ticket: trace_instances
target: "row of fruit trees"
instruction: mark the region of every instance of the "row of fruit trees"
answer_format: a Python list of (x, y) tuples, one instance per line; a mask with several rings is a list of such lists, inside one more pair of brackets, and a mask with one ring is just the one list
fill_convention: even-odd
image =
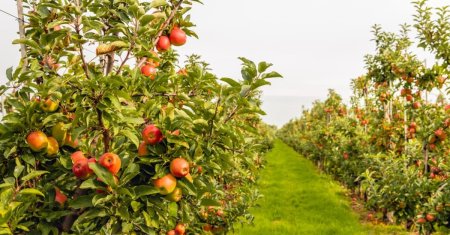
[[(353, 193), (364, 201), (365, 206), (382, 220), (404, 224), (407, 228), (428, 235), (440, 228), (450, 227), (450, 187), (448, 179), (450, 171), (450, 145), (447, 137), (450, 133), (450, 107), (447, 103), (448, 79), (450, 60), (450, 17), (449, 6), (434, 9), (427, 6), (427, 0), (421, 0), (414, 3), (416, 9), (414, 29), (418, 39), (417, 47), (424, 49), (436, 57), (436, 62), (429, 66), (410, 50), (416, 46), (409, 36), (412, 27), (403, 24), (401, 32), (397, 34), (383, 31), (378, 25), (373, 28), (376, 52), (365, 57), (367, 73), (352, 81), (353, 94), (350, 105), (345, 105), (340, 96), (331, 90), (327, 99), (323, 102), (316, 101), (311, 109), (303, 111), (302, 116), (286, 124), (279, 132), (280, 138), (313, 161), (323, 170), (345, 184)], [(436, 99), (431, 98), (431, 93), (438, 94)]]
[(259, 115), (264, 113), (260, 108), (260, 87), (271, 84), (268, 79), (281, 76), (277, 73), (267, 71), (271, 64), (263, 62), (257, 64), (242, 57), (242, 79), (217, 78), (199, 56), (189, 56), (181, 67), (175, 48), (189, 42), (189, 36), (195, 36), (189, 13), (196, 0), (80, 0), (66, 1), (44, 0), (24, 0), (25, 16), (25, 37), (14, 41), (25, 46), (26, 54), (17, 68), (7, 70), (8, 81), (0, 90), (5, 97), (2, 109), (5, 113), (0, 126), (0, 234), (199, 234), (206, 233), (223, 234), (233, 228), (233, 224), (253, 221), (248, 210), (260, 196), (254, 185), (259, 171), (263, 165), (262, 155), (273, 145), (269, 128), (261, 122)]

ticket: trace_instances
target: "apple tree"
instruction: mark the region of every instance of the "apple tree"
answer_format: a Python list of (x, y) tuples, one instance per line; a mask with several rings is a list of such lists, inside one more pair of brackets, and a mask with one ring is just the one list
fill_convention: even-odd
[(175, 48), (189, 42), (189, 36), (196, 36), (188, 13), (196, 0), (157, 0), (151, 1), (125, 0), (25, 0), (26, 16), (26, 36), (13, 42), (26, 46), (26, 55), (17, 68), (7, 70), (8, 83), (0, 87), (2, 94), (6, 96), (3, 119), (0, 125), (0, 234), (174, 234), (225, 233), (232, 229), (233, 223), (252, 221), (248, 209), (260, 195), (254, 186), (263, 161), (262, 156), (271, 144), (266, 137), (271, 131), (262, 122), (258, 115), (262, 114), (259, 88), (270, 84), (269, 78), (281, 77), (278, 73), (267, 71), (271, 64), (263, 62), (257, 64), (242, 57), (242, 79), (219, 78), (212, 73), (207, 64), (196, 55), (189, 56), (184, 63), (180, 63)]

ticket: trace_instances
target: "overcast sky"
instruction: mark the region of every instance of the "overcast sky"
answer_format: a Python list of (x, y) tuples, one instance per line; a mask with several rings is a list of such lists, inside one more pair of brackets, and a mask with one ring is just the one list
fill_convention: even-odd
[[(264, 108), (268, 115), (263, 118), (268, 123), (280, 125), (300, 114), (301, 106), (310, 104), (314, 99), (324, 99), (329, 88), (336, 89), (345, 99), (351, 95), (350, 80), (364, 73), (364, 55), (373, 52), (371, 25), (380, 24), (384, 29), (397, 32), (401, 23), (413, 24), (414, 7), (409, 0), (307, 0), (204, 0), (204, 5), (195, 5), (190, 17), (197, 26), (196, 31), (200, 39), (189, 39), (187, 45), (179, 49), (182, 55), (195, 53), (203, 56), (204, 60), (210, 63), (213, 70), (220, 77), (240, 77), (240, 62), (236, 57), (243, 56), (257, 62), (263, 60), (274, 64), (273, 69), (284, 75), (283, 79), (273, 80), (273, 86), (264, 89)], [(0, 55), (0, 82), (4, 82), (6, 68), (17, 64), (19, 59), (18, 47), (12, 45), (11, 41), (17, 37), (17, 20), (0, 12), (0, 33), (0, 47), (3, 51)], [(16, 15), (15, 0), (1, 0), (0, 9)], [(450, 5), (450, 0), (431, 0), (431, 6)], [(421, 55), (426, 56), (423, 52), (417, 51)]]

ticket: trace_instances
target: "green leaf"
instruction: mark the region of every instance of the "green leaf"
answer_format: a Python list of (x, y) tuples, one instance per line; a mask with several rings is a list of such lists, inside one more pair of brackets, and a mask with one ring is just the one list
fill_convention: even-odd
[(154, 8), (167, 5), (167, 4), (166, 0), (153, 0), (150, 5), (150, 7)]
[(97, 207), (99, 205), (104, 205), (104, 204), (113, 200), (114, 196), (110, 194), (105, 196), (104, 194), (96, 194), (92, 199), (92, 203), (94, 207)]
[(187, 179), (183, 178), (182, 180), (178, 180), (177, 183), (178, 187), (182, 188), (183, 189), (188, 192), (189, 195), (195, 196), (197, 195), (197, 191), (195, 186), (190, 182)]
[(260, 62), (258, 65), (258, 72), (261, 73), (265, 72), (267, 69), (268, 68), (272, 66), (273, 64), (265, 62)]
[(25, 167), (22, 165), (16, 165), (16, 168), (15, 166), (13, 174), (15, 178), (18, 178), (20, 176), (23, 171)]
[(176, 202), (171, 202), (173, 203), (169, 203), (169, 215), (173, 217), (177, 217), (178, 210), (178, 206)]
[(128, 130), (124, 129), (126, 130), (121, 130), (120, 133), (121, 134), (130, 139), (136, 147), (137, 148), (139, 148), (139, 139), (136, 134), (129, 130)]
[(13, 80), (13, 75), (12, 70), (13, 72), (13, 67), (9, 67), (6, 71), (6, 75), (8, 80), (11, 81)]
[(40, 47), (38, 43), (33, 40), (29, 39), (17, 39), (12, 42), (14, 44), (24, 44), (29, 46), (35, 49), (40, 49)]
[(78, 196), (76, 199), (72, 200), (69, 201), (69, 207), (75, 209), (79, 209), (83, 208), (92, 207), (93, 206), (92, 201), (94, 195), (81, 195), (83, 196)]
[(93, 179), (93, 178), (89, 178), (91, 179), (88, 179), (82, 182), (82, 184), (80, 186), (81, 189), (95, 189), (99, 187), (101, 185), (95, 183), (98, 181)]
[(89, 164), (89, 168), (92, 169), (97, 176), (98, 177), (105, 183), (113, 188), (116, 188), (117, 186), (116, 181), (115, 183), (114, 177), (111, 172), (110, 172), (102, 166), (97, 163), (91, 162)]
[(155, 19), (155, 16), (153, 15), (145, 15), (141, 17), (140, 21), (140, 25), (142, 26), (146, 26), (148, 23), (154, 19)]
[(218, 201), (211, 199), (209, 199), (205, 198), (201, 200), (200, 205), (205, 206), (221, 206), (221, 205)]
[(261, 75), (261, 76), (263, 79), (270, 78), (282, 78), (283, 76), (278, 73), (274, 71), (272, 72), (266, 73)]
[(29, 180), (37, 177), (44, 174), (49, 173), (48, 171), (33, 171), (31, 172), (27, 175), (21, 178), (22, 181), (25, 182)]
[(46, 196), (40, 191), (36, 189), (32, 188), (25, 188), (27, 189), (23, 189), (19, 191), (19, 194), (34, 195), (38, 195), (44, 197)]
[(221, 78), (221, 81), (223, 81), (227, 83), (228, 84), (233, 87), (237, 87), (240, 86), (240, 83), (231, 78)]
[(87, 220), (100, 217), (104, 217), (108, 215), (105, 209), (92, 209), (87, 211), (86, 211), (78, 217), (78, 219), (74, 222), (74, 226), (75, 225), (79, 223), (85, 221), (83, 220)]
[(145, 185), (141, 185), (133, 188), (135, 195), (135, 199), (139, 198), (143, 196), (150, 195), (158, 194), (160, 191), (156, 188), (152, 186)]
[(130, 164), (129, 164), (122, 175), (120, 183), (121, 185), (125, 185), (127, 183), (137, 175), (140, 173), (140, 167), (138, 164), (132, 163)]

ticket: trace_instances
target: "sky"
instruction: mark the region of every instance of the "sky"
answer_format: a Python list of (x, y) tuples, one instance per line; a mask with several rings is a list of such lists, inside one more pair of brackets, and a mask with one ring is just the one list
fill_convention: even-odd
[[(183, 56), (196, 53), (209, 63), (214, 73), (221, 77), (240, 78), (241, 62), (236, 58), (245, 57), (256, 62), (266, 61), (274, 64), (273, 68), (285, 78), (272, 80), (272, 86), (264, 88), (263, 107), (267, 114), (263, 119), (267, 123), (281, 126), (291, 119), (300, 115), (302, 107), (309, 107), (312, 101), (325, 98), (329, 89), (334, 89), (346, 99), (351, 96), (350, 80), (364, 73), (364, 56), (374, 51), (371, 28), (375, 24), (381, 25), (385, 30), (398, 32), (400, 23), (413, 24), (414, 5), (408, 0), (347, 0), (343, 1), (327, 0), (244, 0), (204, 0), (204, 5), (196, 4), (191, 12), (191, 19), (196, 25), (195, 30), (200, 39), (189, 38), (187, 44), (179, 49), (179, 53)], [(0, 12), (0, 33), (0, 47), (3, 53), (0, 54), (0, 84), (5, 82), (5, 71), (8, 67), (15, 66), (19, 60), (19, 46), (10, 44), (17, 36), (17, 20)], [(16, 15), (15, 0), (1, 0), (0, 9)], [(429, 5), (434, 6), (450, 5), (450, 0), (430, 0)], [(416, 52), (425, 59), (430, 56), (421, 51)]]

